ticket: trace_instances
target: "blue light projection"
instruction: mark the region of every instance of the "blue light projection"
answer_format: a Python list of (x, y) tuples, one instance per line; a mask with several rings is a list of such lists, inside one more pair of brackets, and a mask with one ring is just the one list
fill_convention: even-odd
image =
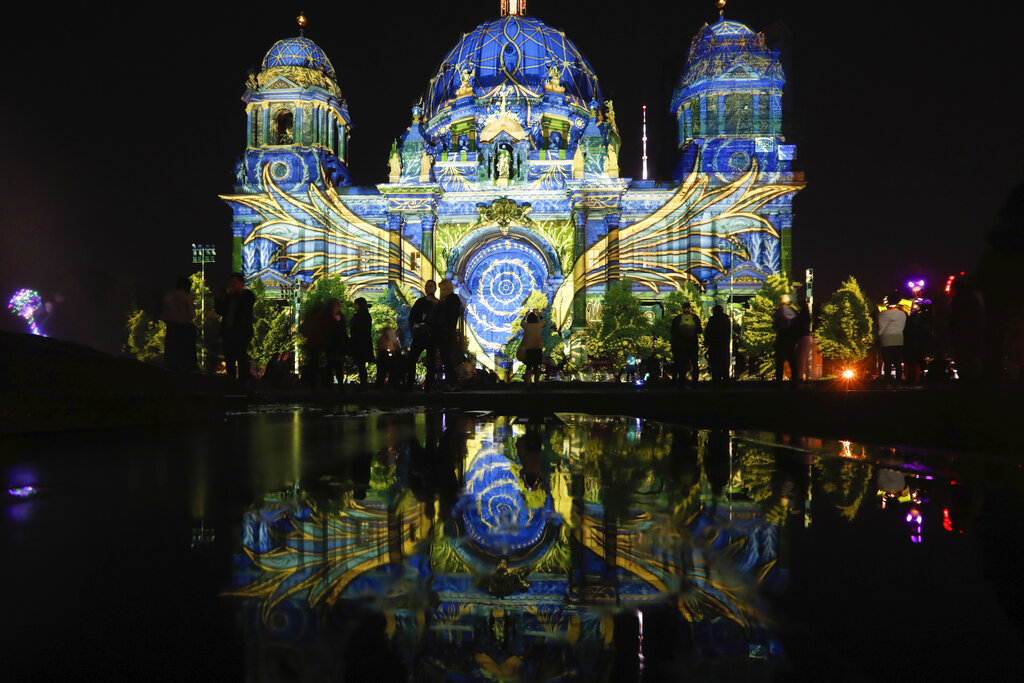
[(538, 507), (531, 507), (524, 497), (519, 477), (520, 467), (501, 454), (492, 443), (484, 442), (466, 475), (465, 491), (457, 506), (468, 538), (480, 549), (495, 557), (513, 558), (523, 556), (543, 540), (550, 516), (554, 514), (550, 494), (543, 494), (543, 504)]
[[(410, 124), (393, 142), (380, 185), (350, 188), (347, 149), (350, 119), (332, 66), (323, 50), (305, 37), (278, 41), (266, 55), (261, 72), (250, 79), (245, 93), (247, 146), (237, 165), (234, 193), (222, 197), (233, 208), (234, 266), (273, 292), (285, 280), (313, 281), (327, 274), (340, 276), (351, 293), (374, 297), (397, 285), (418, 294), (427, 280), (450, 279), (464, 301), (470, 352), (483, 366), (496, 367), (515, 332), (508, 327), (529, 294), (541, 291), (550, 301), (547, 318), (563, 333), (586, 326), (586, 301), (602, 296), (613, 282), (626, 279), (645, 297), (662, 298), (696, 282), (710, 299), (728, 291), (740, 301), (753, 295), (770, 275), (791, 270), (792, 197), (804, 186), (802, 174), (794, 169), (795, 149), (782, 134), (782, 90), (785, 80), (778, 53), (767, 46), (765, 36), (736, 21), (721, 19), (698, 30), (668, 107), (677, 120), (679, 159), (672, 182), (634, 181), (619, 163), (622, 139), (639, 139), (640, 131), (620, 133), (612, 101), (605, 101), (594, 70), (573, 42), (517, 4), (515, 12), (466, 32), (447, 53), (411, 114)], [(496, 216), (483, 221), (479, 208), (488, 207)]]
[[(661, 611), (671, 625), (661, 638), (684, 632), (701, 639), (700, 660), (756, 652), (764, 663), (781, 657), (759, 589), (785, 580), (778, 551), (781, 537), (802, 502), (783, 503), (773, 462), (755, 451), (737, 449), (736, 476), (721, 493), (709, 489), (707, 473), (730, 457), (715, 440), (653, 422), (570, 415), (557, 427), (522, 426), (509, 418), (479, 418), (468, 424), (447, 412), (447, 428), (439, 415), (425, 415), (425, 441), (406, 446), (387, 443), (369, 466), (369, 489), (357, 499), (352, 484), (325, 490), (316, 482), (268, 496), (244, 514), (241, 552), (236, 558), (235, 584), (226, 594), (242, 598), (248, 637), (271, 648), (335, 642), (329, 626), (353, 610), (380, 610), (385, 633), (408, 668), (449, 672), (445, 680), (535, 679), (532, 667), (554, 665), (542, 680), (595, 680), (613, 656), (615, 628), (609, 613), (620, 608)], [(692, 443), (697, 473), (682, 478), (672, 462)], [(732, 487), (745, 492), (734, 500)]]
[(433, 117), (455, 97), (460, 83), (460, 70), (465, 68), (474, 71), (478, 97), (490, 97), (504, 88), (517, 95), (540, 97), (544, 95), (544, 83), (549, 77), (549, 68), (554, 67), (570, 101), (578, 107), (587, 108), (592, 100), (602, 100), (597, 78), (590, 64), (573, 43), (564, 34), (535, 18), (522, 16), (508, 16), (496, 20), (485, 22), (469, 33), (443, 58), (440, 68), (428, 87), (425, 106), (428, 117)]
[(466, 274), (465, 286), (469, 294), (466, 310), (466, 318), (482, 347), (488, 354), (500, 353), (511, 335), (510, 326), (528, 296), (535, 291), (546, 292), (547, 267), (544, 257), (533, 247), (517, 239), (505, 239), (493, 242), (478, 250), (468, 261), (464, 269)]

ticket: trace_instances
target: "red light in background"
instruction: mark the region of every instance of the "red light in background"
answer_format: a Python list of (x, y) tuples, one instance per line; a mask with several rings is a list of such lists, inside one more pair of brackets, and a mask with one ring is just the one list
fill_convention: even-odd
[(953, 524), (950, 518), (948, 508), (944, 508), (942, 513), (943, 517), (942, 525), (945, 530), (949, 531), (953, 531)]

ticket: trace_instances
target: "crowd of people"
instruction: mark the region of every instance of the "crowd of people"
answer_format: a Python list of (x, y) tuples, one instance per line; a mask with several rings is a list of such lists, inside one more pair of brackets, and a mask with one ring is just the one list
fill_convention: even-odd
[[(418, 367), (422, 363), (425, 373), (421, 384), (428, 390), (458, 390), (460, 386), (495, 384), (496, 373), (478, 368), (464, 356), (462, 302), (448, 279), (425, 282), (423, 295), (416, 300), (408, 313), (409, 349), (403, 348), (402, 338), (395, 326), (384, 326), (374, 338), (369, 302), (363, 297), (355, 298), (350, 321), (344, 315), (342, 302), (335, 298), (309, 307), (298, 330), (304, 339), (302, 381), (311, 388), (336, 386), (344, 390), (347, 373), (353, 369), (361, 387), (369, 385), (368, 364), (375, 364), (377, 387), (412, 388), (419, 385)], [(923, 376), (949, 374), (936, 366), (930, 305), (901, 298), (896, 291), (886, 298), (877, 315), (877, 338), (881, 369), (879, 379), (891, 386), (922, 381)], [(672, 381), (685, 389), (699, 385), (701, 346), (705, 351), (707, 372), (712, 388), (721, 388), (729, 381), (734, 353), (734, 323), (721, 305), (715, 305), (704, 326), (688, 301), (671, 321)], [(795, 386), (811, 379), (809, 361), (812, 357), (812, 314), (802, 287), (796, 286), (796, 297), (784, 293), (772, 317), (774, 336), (774, 382), (779, 386), (787, 376)], [(232, 273), (224, 289), (214, 294), (214, 309), (221, 319), (219, 329), (226, 374), (244, 384), (250, 379), (251, 367), (248, 351), (253, 337), (255, 295), (246, 288), (242, 273)], [(165, 365), (175, 370), (197, 371), (195, 307), (186, 278), (164, 297), (162, 319), (166, 322)], [(976, 377), (980, 347), (976, 309), (971, 298), (963, 294), (951, 298), (950, 344), (955, 348), (959, 378)], [(536, 385), (545, 371), (542, 331), (545, 322), (538, 311), (530, 309), (521, 322), (523, 333), (516, 357), (524, 366), (524, 382)], [(264, 377), (279, 386), (293, 377), (291, 353), (283, 351), (268, 363)], [(661, 378), (662, 372), (651, 373), (648, 363), (632, 358), (626, 370), (627, 379), (638, 373)]]
[(360, 387), (369, 385), (368, 364), (376, 365), (376, 387), (412, 388), (417, 380), (417, 365), (421, 360), (426, 370), (424, 386), (428, 389), (458, 390), (462, 362), (462, 349), (459, 326), (462, 318), (462, 303), (450, 280), (444, 279), (439, 285), (431, 280), (424, 285), (424, 293), (413, 305), (408, 316), (412, 340), (406, 354), (398, 330), (393, 326), (383, 326), (374, 343), (369, 303), (362, 296), (352, 301), (355, 310), (349, 321), (342, 313), (340, 300), (332, 299), (307, 311), (299, 330), (305, 340), (303, 379), (309, 387), (336, 386), (343, 390), (345, 386), (344, 369), (346, 361), (355, 369)]

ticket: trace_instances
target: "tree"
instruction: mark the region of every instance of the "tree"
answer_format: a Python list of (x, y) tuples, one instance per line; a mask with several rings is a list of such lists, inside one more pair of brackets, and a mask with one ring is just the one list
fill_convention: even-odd
[(378, 338), (381, 329), (386, 325), (395, 328), (404, 349), (408, 349), (411, 345), (412, 335), (408, 320), (411, 307), (410, 302), (412, 295), (411, 290), (398, 283), (391, 283), (384, 295), (374, 302), (371, 308), (371, 315), (373, 322), (373, 329), (374, 339)]
[(741, 350), (747, 355), (749, 372), (759, 377), (763, 377), (774, 371), (774, 344), (775, 340), (774, 315), (783, 295), (792, 293), (792, 289), (785, 273), (768, 276), (762, 287), (748, 303), (748, 309), (744, 315), (744, 327), (740, 344)]
[(347, 287), (339, 274), (330, 274), (317, 279), (311, 288), (306, 291), (302, 299), (301, 307), (303, 311), (309, 311), (331, 299), (337, 299), (341, 304), (341, 311), (347, 320), (351, 320), (354, 309)]
[(157, 363), (163, 360), (166, 326), (163, 321), (153, 319), (148, 313), (140, 309), (132, 312), (129, 317), (126, 324), (127, 337), (126, 346), (127, 352), (138, 360), (150, 363)]
[(603, 301), (598, 343), (594, 348), (601, 356), (610, 360), (616, 373), (620, 373), (625, 367), (628, 355), (641, 356), (644, 350), (644, 338), (651, 335), (652, 325), (640, 304), (640, 300), (632, 293), (632, 281), (624, 280), (607, 288)]
[(255, 297), (253, 312), (253, 337), (250, 344), (249, 355), (254, 367), (264, 368), (275, 355), (290, 350), (292, 342), (292, 315), (290, 310), (279, 303), (267, 299), (264, 283), (258, 279), (249, 286)]
[(865, 359), (873, 342), (873, 321), (871, 308), (854, 277), (849, 277), (822, 308), (819, 323), (814, 333), (823, 357), (840, 361), (855, 363)]

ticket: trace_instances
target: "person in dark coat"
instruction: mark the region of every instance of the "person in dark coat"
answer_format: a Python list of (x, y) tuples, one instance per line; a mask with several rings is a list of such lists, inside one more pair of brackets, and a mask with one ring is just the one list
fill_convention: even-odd
[(712, 384), (716, 388), (727, 383), (729, 376), (729, 364), (731, 320), (724, 312), (723, 306), (715, 305), (704, 332), (705, 345), (708, 351), (707, 355)]
[(813, 346), (812, 327), (812, 314), (805, 290), (801, 287), (799, 291), (797, 312), (793, 322), (794, 354), (796, 362), (795, 367), (791, 366), (794, 380), (801, 383), (810, 380), (810, 363)]
[(324, 362), (327, 346), (329, 308), (329, 302), (318, 302), (306, 308), (299, 330), (305, 341), (303, 347), (304, 365), (302, 371), (302, 379), (310, 388), (314, 388), (323, 383), (325, 374), (324, 367)]
[(462, 308), (461, 299), (454, 292), (451, 280), (445, 279), (440, 284), (439, 288), (441, 297), (435, 309), (432, 328), (435, 343), (442, 362), (447, 385), (452, 388), (456, 387), (457, 377), (457, 368), (459, 364), (459, 342), (458, 327), (462, 314)]
[(340, 391), (344, 391), (344, 363), (345, 355), (348, 349), (348, 328), (346, 319), (341, 310), (341, 302), (336, 299), (330, 299), (327, 303), (328, 315), (326, 321), (326, 362), (328, 387), (336, 379)]
[(690, 302), (685, 302), (682, 306), (682, 312), (673, 319), (671, 327), (671, 344), (675, 368), (675, 378), (678, 385), (685, 386), (687, 374), (692, 374), (692, 381), (694, 386), (698, 384), (699, 374), (698, 356), (699, 348), (699, 340), (702, 330), (700, 319), (691, 310)]
[(409, 351), (406, 386), (411, 388), (415, 381), (416, 365), (421, 354), (425, 352), (426, 377), (424, 387), (428, 389), (433, 388), (436, 362), (436, 348), (431, 327), (431, 319), (438, 300), (434, 295), (436, 288), (436, 283), (432, 280), (428, 280), (424, 286), (424, 296), (420, 297), (413, 305), (409, 314), (409, 325), (412, 335), (412, 343)]
[(797, 311), (792, 304), (792, 297), (788, 294), (783, 294), (779, 306), (774, 310), (773, 325), (775, 333), (774, 355), (775, 365), (775, 385), (781, 385), (784, 377), (785, 363), (789, 364), (792, 382), (797, 377), (796, 356), (797, 339), (796, 334), (796, 321)]
[(195, 305), (190, 290), (188, 278), (182, 277), (177, 280), (175, 288), (166, 294), (163, 300), (163, 310), (161, 316), (166, 325), (164, 362), (167, 368), (179, 370), (194, 371), (198, 370), (196, 351), (196, 341), (198, 337), (198, 329), (195, 324)]
[(906, 380), (915, 384), (920, 383), (923, 379), (927, 353), (930, 343), (932, 334), (931, 303), (920, 303), (914, 305), (904, 328), (904, 357), (906, 365)]
[(350, 354), (357, 368), (360, 384), (365, 386), (368, 382), (366, 364), (373, 361), (374, 357), (372, 338), (372, 321), (365, 298), (360, 297), (354, 300), (355, 312), (350, 323)]
[(220, 329), (227, 376), (236, 378), (243, 384), (248, 382), (250, 374), (250, 364), (248, 350), (253, 334), (253, 311), (255, 303), (255, 297), (251, 290), (245, 288), (244, 276), (236, 271), (229, 277), (226, 289), (215, 297), (215, 312), (222, 317)]

